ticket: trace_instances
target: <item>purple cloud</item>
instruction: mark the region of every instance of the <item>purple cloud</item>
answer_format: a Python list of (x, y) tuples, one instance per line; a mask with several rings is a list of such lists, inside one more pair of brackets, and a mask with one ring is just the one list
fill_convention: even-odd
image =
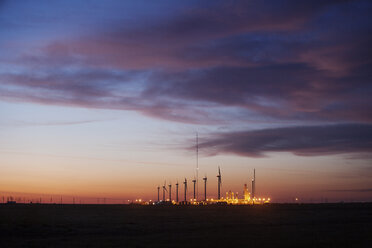
[(138, 111), (149, 116), (175, 121), (193, 123), (220, 123), (229, 120), (229, 116), (217, 110), (221, 108), (227, 108), (248, 120), (250, 116), (260, 116), (264, 120), (326, 122), (355, 122), (372, 123), (372, 102), (369, 96), (372, 92), (370, 34), (371, 24), (369, 16), (371, 4), (366, 1), (314, 1), (310, 3), (294, 1), (248, 1), (218, 2), (199, 5), (162, 18), (142, 19), (131, 25), (121, 19), (104, 29), (90, 30), (78, 36), (67, 37), (26, 51), (16, 58), (1, 58), (0, 63), (10, 69), (6, 72), (0, 71), (0, 97), (13, 100), (86, 107), (131, 110)]
[(200, 149), (210, 155), (229, 153), (250, 157), (263, 157), (266, 153), (273, 152), (289, 152), (301, 156), (316, 156), (334, 154), (359, 153), (368, 153), (372, 152), (372, 125), (350, 124), (340, 124), (338, 125), (312, 126), (303, 126), (279, 128), (224, 133), (211, 135), (200, 143)]

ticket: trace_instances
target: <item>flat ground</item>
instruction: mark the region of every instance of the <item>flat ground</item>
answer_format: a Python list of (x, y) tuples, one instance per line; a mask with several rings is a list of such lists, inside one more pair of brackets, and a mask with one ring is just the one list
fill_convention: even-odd
[(163, 206), (109, 205), (8, 205), (0, 204), (0, 247), (177, 247), (289, 247), (372, 247), (372, 203), (348, 204), (276, 204), (261, 206), (185, 206), (181, 207)]

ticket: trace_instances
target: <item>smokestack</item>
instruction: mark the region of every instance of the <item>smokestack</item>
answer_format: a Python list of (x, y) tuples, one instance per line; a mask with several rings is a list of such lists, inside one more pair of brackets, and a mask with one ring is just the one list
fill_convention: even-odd
[(256, 191), (256, 181), (255, 172), (255, 168), (254, 171), (254, 195)]
[(218, 182), (218, 200), (220, 200), (220, 196), (221, 182), (221, 176), (220, 167), (218, 167), (218, 176), (217, 174)]
[(247, 184), (244, 184), (244, 200), (247, 201), (248, 199), (248, 193)]
[(169, 185), (169, 201), (172, 202), (171, 197), (171, 186), (173, 185), (169, 184), (168, 187)]
[(163, 185), (163, 203), (165, 200), (165, 187)]
[[(160, 186), (158, 186), (157, 189), (158, 193), (157, 191), (158, 194), (157, 197), (158, 201), (157, 199), (158, 203), (160, 201), (159, 197), (160, 191)], [(99, 200), (98, 199), (98, 201), (99, 201)]]
[(255, 168), (254, 170), (254, 176), (252, 180), (252, 198), (256, 197), (255, 196), (255, 185), (256, 181), (255, 176)]
[(252, 178), (252, 195), (251, 193), (253, 199), (254, 197), (254, 181)]
[(184, 186), (184, 201), (187, 202), (187, 180), (185, 177)]
[(179, 201), (178, 196), (178, 187), (179, 185), (177, 180), (176, 187), (176, 202), (178, 202)]
[(165, 194), (166, 188), (166, 184), (164, 181), (163, 190), (163, 202), (165, 202)]
[(207, 176), (206, 176), (203, 178), (204, 182), (204, 201), (206, 201), (207, 197), (207, 192), (206, 194), (207, 190)]
[(197, 199), (196, 198), (196, 179), (194, 179), (193, 181), (192, 179), (194, 191), (193, 190), (193, 194), (194, 192), (193, 197), (194, 195), (193, 200)]

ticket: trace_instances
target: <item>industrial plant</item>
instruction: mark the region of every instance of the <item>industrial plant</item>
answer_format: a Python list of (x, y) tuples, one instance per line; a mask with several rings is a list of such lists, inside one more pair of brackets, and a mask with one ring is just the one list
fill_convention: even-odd
[[(176, 198), (172, 200), (172, 184), (168, 184), (168, 190), (167, 187), (166, 182), (164, 182), (163, 187), (157, 186), (157, 201), (141, 202), (141, 204), (149, 204), (156, 205), (160, 204), (167, 205), (206, 205), (210, 204), (231, 205), (244, 205), (265, 204), (270, 203), (271, 198), (265, 197), (257, 197), (255, 193), (256, 187), (256, 179), (255, 168), (253, 171), (253, 176), (251, 184), (251, 192), (249, 192), (247, 184), (244, 184), (243, 194), (243, 198), (238, 198), (238, 192), (235, 193), (231, 191), (226, 192), (225, 197), (221, 196), (222, 180), (221, 170), (218, 166), (217, 183), (217, 193), (216, 198), (207, 198), (207, 176), (205, 175), (203, 179), (204, 183), (204, 197), (201, 199), (199, 199), (198, 188), (198, 183), (199, 163), (198, 159), (199, 155), (198, 134), (196, 132), (196, 168), (195, 173), (196, 177), (192, 180), (193, 186), (193, 197), (189, 199), (188, 196), (188, 183), (187, 178), (184, 179), (183, 186), (183, 194), (182, 201), (179, 197), (179, 184), (177, 180), (176, 187), (176, 193), (175, 191)], [(162, 198), (160, 198), (160, 189), (162, 188)], [(168, 197), (166, 198), (167, 193)]]
[[(157, 202), (144, 202), (141, 204), (166, 205), (207, 205), (211, 204), (228, 205), (245, 205), (266, 204), (270, 203), (271, 198), (265, 197), (260, 197), (256, 196), (255, 192), (256, 186), (256, 181), (255, 168), (253, 174), (251, 185), (251, 191), (249, 192), (247, 184), (244, 184), (243, 193), (243, 197), (239, 199), (238, 192), (227, 191), (225, 197), (221, 196), (222, 179), (221, 170), (218, 166), (217, 183), (217, 193), (216, 198), (207, 198), (207, 176), (203, 177), (204, 185), (204, 189), (203, 196), (200, 200), (196, 188), (197, 183), (197, 179), (194, 178), (192, 181), (193, 185), (192, 198), (188, 198), (189, 194), (188, 189), (188, 182), (186, 178), (184, 180), (183, 185), (183, 195), (182, 199), (179, 199), (179, 185), (178, 181), (175, 185), (176, 187), (175, 192), (176, 198), (172, 200), (172, 186), (173, 185), (169, 184), (167, 189), (165, 181), (162, 187), (159, 186), (157, 188)], [(160, 198), (160, 189), (162, 188), (162, 198)]]

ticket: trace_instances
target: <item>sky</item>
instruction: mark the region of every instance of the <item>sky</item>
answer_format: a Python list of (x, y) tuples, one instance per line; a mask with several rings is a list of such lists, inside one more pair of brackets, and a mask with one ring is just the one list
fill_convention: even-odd
[(72, 197), (90, 203), (103, 200), (113, 203), (141, 198), (156, 200), (158, 185), (181, 183), (186, 176), (190, 182), (196, 175), (196, 132), (199, 138), (199, 177), (208, 176), (208, 198), (217, 197), (217, 167), (222, 167), (222, 193), (231, 190), (242, 195), (243, 185), (250, 182), (256, 168), (256, 194), (279, 202), (291, 202), (296, 198), (303, 202), (372, 201), (372, 37), (371, 2), (362, 0), (346, 1), (281, 1), (277, 0), (243, 1), (158, 1), (70, 0), (62, 1), (32, 0), (0, 1), (0, 195), (32, 199), (41, 197), (71, 201)]

